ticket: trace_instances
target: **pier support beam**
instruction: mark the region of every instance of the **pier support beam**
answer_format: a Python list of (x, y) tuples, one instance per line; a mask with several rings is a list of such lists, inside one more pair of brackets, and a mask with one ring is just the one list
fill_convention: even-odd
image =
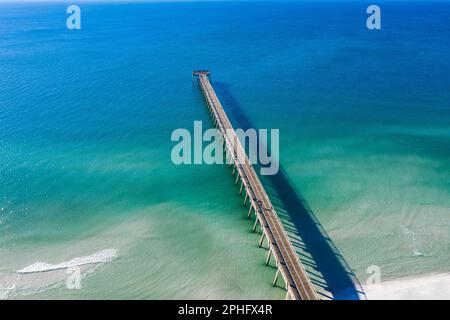
[(240, 177), (239, 172), (236, 177), (236, 179), (234, 183), (236, 185)]
[(248, 197), (248, 195), (247, 191), (245, 196), (244, 203), (244, 208), (246, 205)]
[(239, 194), (241, 195), (242, 194), (243, 186), (243, 181), (241, 181), (241, 184)]
[(231, 166), (232, 160), (231, 155), (227, 147), (225, 146), (226, 162), (227, 165), (228, 163), (228, 166)]
[(259, 244), (259, 248), (261, 248), (264, 242), (265, 237), (265, 233), (263, 232), (260, 239)]
[(259, 221), (258, 217), (256, 217), (254, 225), (252, 231), (255, 232)]
[(279, 266), (277, 269), (277, 271), (274, 278), (273, 282), (273, 286), (276, 286), (277, 281), (279, 276), (280, 270)]
[(250, 218), (252, 213), (253, 207), (251, 204), (248, 212), (248, 216), (247, 214), (248, 218)]
[(269, 249), (268, 254), (266, 260), (266, 265), (269, 265), (272, 253), (271, 247), (269, 244)]

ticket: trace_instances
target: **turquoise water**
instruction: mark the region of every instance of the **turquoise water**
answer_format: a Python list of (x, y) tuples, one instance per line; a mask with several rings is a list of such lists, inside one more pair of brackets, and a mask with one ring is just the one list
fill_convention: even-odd
[[(82, 4), (82, 30), (70, 31), (65, 28), (65, 4), (0, 4), (0, 287), (17, 286), (7, 294), (12, 298), (284, 298), (284, 290), (270, 286), (275, 269), (264, 267), (265, 252), (257, 247), (259, 234), (253, 234), (228, 168), (221, 166), (178, 166), (172, 165), (170, 133), (177, 128), (192, 128), (194, 119), (211, 125), (197, 87), (191, 82), (192, 69), (210, 68), (214, 85), (236, 127), (249, 125), (261, 128), (280, 128), (282, 179), (263, 179), (281, 212), (300, 216), (298, 198), (304, 200), (363, 285), (370, 265), (380, 265), (383, 280), (450, 271), (450, 76), (449, 2), (411, 5), (385, 2), (382, 8), (382, 31), (368, 31), (365, 27), (365, 3), (316, 4), (302, 3), (209, 3)], [(55, 264), (93, 255), (104, 249), (118, 250), (112, 259), (82, 267), (82, 290), (67, 290), (65, 270), (18, 275), (16, 271), (40, 261)], [(345, 286), (328, 278), (334, 296), (340, 296)], [(307, 246), (314, 254), (315, 235), (303, 234)], [(329, 253), (324, 245), (315, 253), (317, 261)]]

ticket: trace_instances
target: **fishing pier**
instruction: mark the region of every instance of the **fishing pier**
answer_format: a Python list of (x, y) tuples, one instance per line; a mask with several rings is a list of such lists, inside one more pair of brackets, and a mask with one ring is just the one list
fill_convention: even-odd
[(277, 269), (273, 282), (274, 286), (281, 275), (286, 286), (286, 299), (301, 300), (319, 300), (318, 295), (295, 250), (292, 245), (280, 220), (260, 180), (248, 158), (244, 148), (238, 138), (210, 82), (210, 72), (206, 70), (193, 71), (193, 76), (198, 78), (198, 82), (205, 102), (214, 124), (220, 133), (220, 137), (223, 141), (224, 150), (228, 164), (233, 167), (232, 174), (236, 176), (235, 185), (240, 182), (239, 193), (244, 196), (244, 207), (249, 203), (248, 218), (255, 217), (253, 228), (254, 233), (260, 225), (262, 233), (259, 243), (259, 247), (263, 246), (264, 241), (267, 241), (268, 249), (265, 265), (269, 265), (270, 260), (274, 259)]

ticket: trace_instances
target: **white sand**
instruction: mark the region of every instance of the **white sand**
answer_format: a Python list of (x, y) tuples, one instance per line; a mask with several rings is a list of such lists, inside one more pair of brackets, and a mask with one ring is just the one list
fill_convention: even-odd
[(413, 278), (407, 278), (384, 282), (382, 282), (378, 285), (372, 285), (364, 287), (368, 300), (418, 300), (422, 299), (427, 300), (435, 299), (444, 300), (450, 300), (450, 273)]

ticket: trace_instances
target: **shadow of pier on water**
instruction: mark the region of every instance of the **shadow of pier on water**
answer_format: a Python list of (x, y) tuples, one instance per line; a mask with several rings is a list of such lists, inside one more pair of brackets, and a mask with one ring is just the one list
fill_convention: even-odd
[[(282, 223), (300, 259), (322, 299), (365, 299), (365, 294), (357, 278), (314, 214), (293, 183), (280, 163), (280, 170), (276, 175), (268, 176), (259, 176), (266, 189)], [(219, 98), (228, 114), (232, 116), (235, 128), (240, 128), (245, 130), (249, 128), (255, 128), (241, 105), (233, 96), (228, 84), (214, 81), (213, 85)]]

